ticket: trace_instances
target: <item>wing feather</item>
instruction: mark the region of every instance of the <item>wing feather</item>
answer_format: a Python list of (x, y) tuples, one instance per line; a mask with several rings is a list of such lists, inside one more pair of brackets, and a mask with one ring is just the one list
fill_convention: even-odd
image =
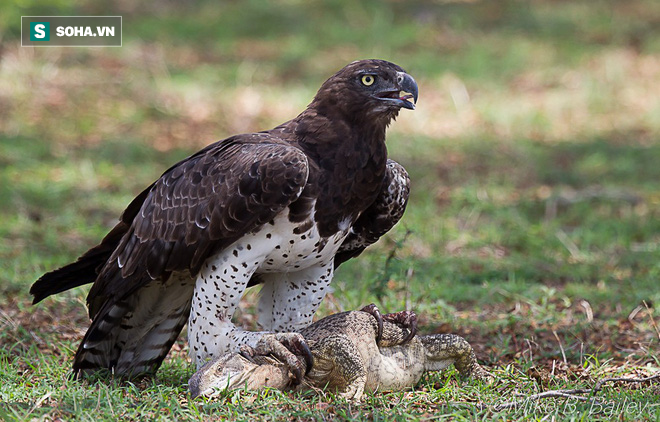
[(401, 165), (392, 160), (388, 160), (385, 175), (380, 193), (374, 202), (359, 218), (352, 227), (351, 232), (346, 238), (340, 247), (335, 257), (334, 263), (336, 267), (346, 261), (359, 255), (370, 245), (374, 243), (397, 223), (404, 213), (408, 200), (410, 189), (410, 180), (407, 172)]
[[(101, 271), (89, 294), (90, 316), (94, 316), (106, 300), (118, 301), (150, 281), (174, 271), (188, 270), (194, 275), (209, 256), (272, 219), (299, 196), (308, 178), (308, 160), (301, 150), (267, 134), (262, 134), (240, 135), (212, 145), (170, 168), (149, 189), (139, 210), (131, 210), (134, 216), (129, 229)], [(139, 276), (146, 272), (150, 277)]]

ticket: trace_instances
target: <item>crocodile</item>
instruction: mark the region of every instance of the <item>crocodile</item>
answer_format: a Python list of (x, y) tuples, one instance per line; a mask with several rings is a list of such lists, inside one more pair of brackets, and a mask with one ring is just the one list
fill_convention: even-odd
[(369, 305), (361, 310), (338, 313), (322, 319), (300, 331), (312, 353), (313, 363), (310, 368), (304, 359), (283, 362), (292, 354), (277, 350), (283, 344), (265, 340), (259, 343), (256, 348), (244, 347), (240, 353), (231, 353), (217, 357), (204, 365), (191, 377), (188, 384), (191, 395), (212, 397), (223, 391), (241, 388), (256, 390), (268, 387), (282, 390), (329, 389), (351, 402), (359, 402), (364, 392), (385, 391), (397, 391), (412, 387), (419, 381), (425, 372), (442, 370), (453, 364), (462, 377), (470, 377), (489, 382), (493, 381), (492, 375), (478, 364), (473, 349), (465, 339), (455, 334), (416, 335), (417, 318), (411, 310), (382, 315), (374, 305)]

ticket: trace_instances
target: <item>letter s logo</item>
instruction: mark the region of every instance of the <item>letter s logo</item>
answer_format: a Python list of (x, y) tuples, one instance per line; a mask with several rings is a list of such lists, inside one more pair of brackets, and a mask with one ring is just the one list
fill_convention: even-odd
[(36, 24), (34, 28), (35, 33), (35, 37), (41, 39), (45, 38), (46, 35), (45, 30), (45, 25), (43, 24)]
[(39, 41), (41, 42), (46, 41), (50, 41), (50, 22), (30, 22), (30, 30), (29, 37), (30, 41)]

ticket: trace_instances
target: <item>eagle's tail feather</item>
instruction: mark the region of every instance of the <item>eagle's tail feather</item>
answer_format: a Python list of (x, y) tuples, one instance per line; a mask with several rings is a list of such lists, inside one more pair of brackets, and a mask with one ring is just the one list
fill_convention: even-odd
[(92, 283), (96, 280), (98, 270), (109, 258), (124, 234), (128, 228), (127, 224), (120, 222), (108, 234), (99, 245), (95, 246), (84, 254), (76, 261), (63, 267), (45, 274), (34, 283), (31, 287), (30, 292), (34, 297), (33, 304), (37, 303), (49, 296), (55, 294), (86, 284)]
[(156, 279), (133, 294), (118, 302), (106, 302), (99, 310), (79, 347), (75, 357), (73, 366), (74, 374), (79, 375), (84, 372), (92, 372), (103, 369), (108, 369), (119, 375), (132, 377), (155, 373), (160, 366), (188, 319), (190, 311), (194, 282), (190, 277), (178, 277), (173, 275), (165, 284)]
[(33, 304), (37, 303), (49, 296), (55, 294), (86, 284), (94, 282), (97, 276), (97, 268), (104, 263), (109, 257), (112, 251), (97, 251), (98, 246), (82, 256), (75, 262), (58, 269), (45, 274), (32, 285), (30, 292), (34, 297)]

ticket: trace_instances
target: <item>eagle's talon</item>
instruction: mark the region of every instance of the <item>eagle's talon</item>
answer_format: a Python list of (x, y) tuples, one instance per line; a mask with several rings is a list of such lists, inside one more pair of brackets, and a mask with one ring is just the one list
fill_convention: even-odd
[(417, 328), (418, 322), (417, 317), (414, 311), (407, 310), (399, 312), (386, 314), (382, 316), (383, 320), (392, 323), (408, 330), (409, 332), (402, 340), (400, 344), (405, 344), (411, 341), (417, 333)]
[(382, 340), (383, 328), (383, 317), (376, 305), (372, 303), (372, 304), (366, 306), (361, 309), (361, 311), (368, 313), (373, 316), (376, 320), (378, 325), (376, 337), (376, 342), (379, 346)]
[(256, 351), (252, 347), (245, 345), (241, 347), (239, 353), (239, 354), (252, 363), (256, 363), (254, 356), (256, 355)]
[[(305, 363), (305, 375), (307, 375), (311, 369), (313, 365), (313, 355), (303, 336), (299, 334), (298, 335), (289, 337), (284, 337), (281, 342), (291, 353), (297, 357), (302, 357)], [(303, 379), (300, 377), (300, 381)]]
[(293, 385), (296, 386), (300, 385), (302, 383), (303, 377), (302, 371), (299, 367), (295, 366), (289, 366), (289, 370), (292, 372), (293, 376)]
[(302, 355), (305, 361), (306, 365), (305, 376), (309, 373), (312, 368), (314, 361), (313, 356), (311, 350), (305, 341), (303, 341), (300, 345), (303, 351)]
[[(293, 385), (299, 385), (313, 365), (313, 359), (311, 351), (304, 338), (300, 333), (278, 333), (276, 334), (265, 334), (259, 341), (253, 351), (259, 355), (271, 355), (280, 361), (286, 364), (293, 376)], [(243, 348), (241, 348), (241, 353), (243, 352)]]

